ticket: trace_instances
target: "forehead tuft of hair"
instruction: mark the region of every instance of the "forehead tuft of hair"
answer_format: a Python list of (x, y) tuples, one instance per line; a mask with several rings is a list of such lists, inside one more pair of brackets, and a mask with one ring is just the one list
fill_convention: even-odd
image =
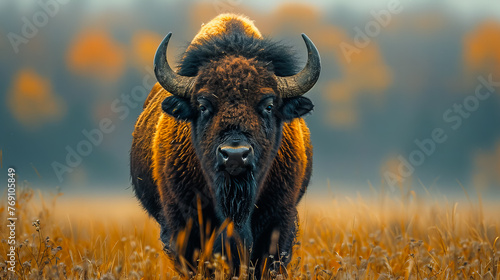
[(202, 41), (219, 34), (224, 33), (230, 32), (232, 26), (231, 22), (239, 22), (243, 29), (243, 31), (246, 35), (255, 37), (262, 38), (262, 36), (260, 32), (249, 18), (242, 15), (238, 15), (229, 13), (224, 13), (219, 15), (206, 24), (203, 24), (200, 30), (193, 40), (192, 39), (191, 45), (196, 45), (202, 43)]
[(241, 56), (250, 59), (254, 59), (266, 65), (269, 71), (273, 72), (279, 76), (290, 76), (295, 74), (300, 70), (298, 66), (298, 60), (295, 53), (291, 47), (268, 38), (264, 38), (250, 20), (244, 17), (230, 14), (224, 14), (219, 16), (204, 26), (188, 47), (186, 51), (182, 56), (178, 69), (179, 74), (185, 76), (196, 76), (200, 67), (209, 63), (220, 59), (228, 55)]

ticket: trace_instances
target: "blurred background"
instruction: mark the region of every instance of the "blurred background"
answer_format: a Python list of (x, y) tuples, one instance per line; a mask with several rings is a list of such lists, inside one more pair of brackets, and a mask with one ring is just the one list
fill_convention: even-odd
[(371, 188), (395, 191), (401, 186), (411, 186), (416, 191), (463, 196), (464, 192), (479, 190), (488, 198), (499, 199), (500, 188), (500, 2), (496, 0), (470, 1), (409, 1), (405, 0), (335, 1), (245, 1), (240, 0), (178, 1), (21, 0), (0, 2), (0, 179), (6, 183), (7, 167), (15, 167), (19, 178), (35, 188), (52, 189), (59, 187), (67, 194), (106, 194), (131, 196), (128, 159), (134, 124), (142, 109), (142, 104), (155, 80), (152, 73), (154, 53), (162, 38), (169, 32), (174, 33), (168, 55), (170, 61), (176, 61), (202, 25), (223, 11), (244, 14), (251, 18), (262, 33), (295, 47), (298, 56), (305, 62), (307, 52), (299, 34), (305, 33), (314, 41), (322, 57), (323, 69), (319, 82), (307, 95), (315, 104), (315, 110), (306, 120), (311, 131), (314, 153), (313, 179), (309, 188), (309, 194), (367, 193)]

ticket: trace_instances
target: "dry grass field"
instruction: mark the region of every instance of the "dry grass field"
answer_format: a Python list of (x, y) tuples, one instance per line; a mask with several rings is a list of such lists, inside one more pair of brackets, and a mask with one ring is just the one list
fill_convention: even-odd
[[(301, 227), (291, 264), (287, 267), (289, 279), (500, 279), (500, 205), (487, 205), (479, 199), (467, 199), (464, 193), (464, 202), (456, 203), (431, 197), (418, 197), (412, 190), (402, 189), (400, 196), (390, 196), (379, 193), (367, 194), (371, 199), (339, 197), (319, 200), (310, 196), (305, 198), (300, 207)], [(180, 278), (161, 249), (158, 226), (139, 207), (133, 197), (114, 199), (110, 198), (70, 197), (61, 194), (49, 195), (28, 188), (18, 189), (16, 237), (18, 242), (15, 251), (17, 260), (15, 273), (8, 272), (6, 259), (9, 248), (7, 243), (8, 231), (5, 225), (0, 228), (0, 279), (176, 279)], [(223, 256), (217, 255), (200, 261), (199, 274), (190, 276), (194, 279), (230, 279)], [(234, 279), (251, 279), (257, 272), (250, 266)], [(0, 220), (7, 224), (6, 200), (4, 195), (0, 208)], [(284, 279), (284, 274), (270, 273), (267, 278)], [(216, 272), (212, 275), (207, 275), (206, 268)]]

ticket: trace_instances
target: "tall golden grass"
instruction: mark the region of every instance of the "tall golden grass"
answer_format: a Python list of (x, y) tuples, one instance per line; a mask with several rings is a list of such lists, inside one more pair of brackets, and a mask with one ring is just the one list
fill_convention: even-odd
[[(312, 197), (306, 197), (299, 208), (300, 228), (292, 259), (286, 270), (289, 279), (500, 279), (500, 205), (485, 205), (481, 200), (453, 203), (430, 196), (419, 197), (410, 189), (401, 189), (401, 196), (395, 197), (379, 193), (366, 200), (361, 197), (349, 198), (316, 199)], [(29, 188), (18, 189), (17, 200), (16, 254), (18, 262), (14, 273), (7, 272), (6, 255), (9, 249), (6, 239), (8, 233), (5, 226), (0, 227), (0, 279), (181, 279), (171, 262), (163, 253), (157, 224), (142, 211), (133, 197), (119, 199), (63, 196), (59, 193), (46, 196)], [(218, 254), (209, 258), (205, 253), (196, 273), (189, 276), (194, 279), (252, 279), (256, 274), (251, 265), (242, 270), (239, 276), (233, 277), (228, 274), (228, 266), (224, 263), (225, 256)], [(0, 208), (0, 220), (7, 224), (6, 199), (3, 199)], [(285, 279), (285, 275), (271, 271), (266, 277), (276, 279)]]

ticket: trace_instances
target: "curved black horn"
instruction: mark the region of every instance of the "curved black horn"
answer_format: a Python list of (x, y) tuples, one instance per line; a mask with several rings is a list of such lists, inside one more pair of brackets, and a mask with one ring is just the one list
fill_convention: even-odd
[(189, 97), (190, 90), (194, 83), (195, 77), (190, 77), (178, 75), (175, 71), (172, 70), (168, 63), (166, 53), (169, 41), (173, 33), (168, 33), (159, 46), (156, 52), (154, 59), (154, 70), (157, 80), (164, 89), (173, 94), (182, 97)]
[(320, 74), (321, 68), (321, 61), (319, 53), (317, 49), (311, 40), (304, 34), (301, 35), (306, 45), (308, 53), (308, 58), (307, 63), (303, 70), (293, 76), (281, 77), (276, 76), (278, 90), (282, 97), (293, 97), (302, 95), (308, 91), (314, 86), (318, 79)]

